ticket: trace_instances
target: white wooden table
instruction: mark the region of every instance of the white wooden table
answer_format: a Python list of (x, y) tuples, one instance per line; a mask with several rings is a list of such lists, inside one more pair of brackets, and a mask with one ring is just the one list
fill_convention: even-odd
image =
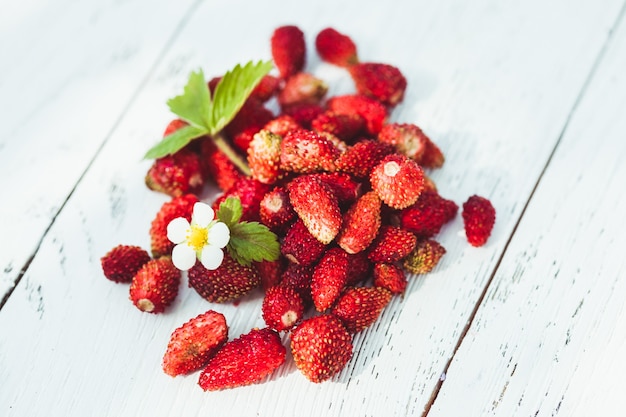
[[(5, 416), (429, 416), (624, 416), (626, 412), (623, 377), (626, 372), (626, 163), (626, 2), (622, 0), (479, 1), (290, 1), (114, 0), (80, 2), (24, 0), (0, 5), (0, 192), (0, 415)], [(443, 196), (461, 203), (474, 192), (490, 198), (497, 210), (497, 223), (487, 246), (473, 249), (464, 239), (460, 215), (437, 236), (448, 252), (432, 274), (412, 278), (405, 297), (394, 299), (373, 327), (355, 337), (355, 356), (338, 376), (323, 384), (308, 383), (291, 362), (260, 385), (206, 394), (197, 385), (197, 374), (172, 379), (159, 366), (171, 330), (210, 307), (226, 314), (233, 337), (263, 323), (258, 292), (238, 304), (210, 305), (185, 285), (169, 314), (142, 314), (128, 300), (128, 286), (113, 284), (102, 277), (100, 257), (119, 242), (149, 247), (148, 224), (167, 197), (147, 190), (142, 180), (150, 162), (141, 159), (172, 117), (164, 102), (179, 92), (191, 69), (216, 76), (237, 63), (270, 58), (269, 39), (274, 27), (295, 23), (306, 33), (309, 49), (307, 69), (330, 82), (332, 95), (353, 88), (343, 72), (319, 61), (311, 44), (317, 32), (328, 25), (354, 37), (362, 59), (390, 63), (404, 71), (409, 85), (404, 101), (392, 114), (395, 121), (418, 123), (439, 145), (447, 156), (444, 167), (431, 173)]]

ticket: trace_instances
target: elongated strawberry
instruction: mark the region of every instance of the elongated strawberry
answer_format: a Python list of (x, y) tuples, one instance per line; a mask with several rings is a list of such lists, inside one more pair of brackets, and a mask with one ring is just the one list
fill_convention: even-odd
[(130, 288), (130, 298), (133, 303), (139, 310), (150, 313), (161, 313), (173, 302), (177, 295), (181, 278), (181, 273), (173, 264), (170, 257), (160, 257), (162, 258), (152, 260), (143, 265), (137, 272), (133, 278)]
[(373, 274), (374, 278), (373, 282), (374, 286), (385, 288), (393, 294), (400, 294), (404, 293), (408, 283), (404, 270), (396, 265), (387, 263), (375, 263), (373, 270)]
[(314, 176), (308, 175), (298, 177), (290, 182), (288, 186), (290, 201), (294, 209), (310, 233), (322, 243), (327, 244), (333, 240), (341, 228), (342, 220), (342, 216), (338, 202), (330, 187)]
[(304, 304), (300, 295), (295, 289), (285, 286), (275, 286), (267, 290), (264, 297), (262, 305), (262, 315), (264, 320), (268, 327), (278, 331), (283, 331), (288, 330), (295, 326), (303, 318), (304, 310)]
[(396, 67), (388, 64), (367, 62), (368, 63), (359, 63), (349, 67), (349, 71), (354, 81), (358, 93), (375, 99), (387, 106), (393, 107), (402, 101), (407, 85), (407, 81), (401, 71)]
[(333, 308), (330, 313), (341, 319), (348, 332), (355, 333), (362, 331), (376, 321), (382, 311), (390, 301), (392, 294), (386, 289), (379, 287), (354, 287), (346, 290), (341, 296)]
[(328, 91), (328, 86), (326, 82), (319, 78), (307, 72), (299, 72), (287, 78), (278, 94), (278, 101), (281, 107), (286, 106), (303, 103), (320, 103)]
[(274, 63), (282, 78), (287, 78), (301, 71), (305, 65), (306, 53), (306, 46), (303, 32), (297, 26), (291, 25), (285, 25), (275, 29), (271, 38), (271, 52)]
[(358, 63), (358, 57), (356, 44), (349, 36), (339, 32), (333, 28), (329, 27), (320, 31), (317, 35), (315, 41), (316, 50), (321, 58), (325, 61), (338, 66), (345, 67), (349, 67)]
[(437, 168), (442, 166), (444, 161), (444, 157), (442, 152), (432, 140), (415, 124), (401, 123), (392, 123), (384, 125), (378, 135), (378, 140), (385, 143), (391, 144), (399, 152), (413, 159), (424, 168)]
[(311, 295), (316, 309), (321, 312), (327, 310), (335, 302), (346, 285), (348, 280), (348, 266), (349, 268), (348, 253), (342, 249), (334, 247), (328, 250), (322, 257), (318, 264), (314, 268), (311, 284)]
[(415, 248), (403, 261), (403, 265), (406, 270), (412, 273), (419, 274), (424, 274), (430, 272), (437, 265), (441, 258), (446, 252), (445, 248), (439, 243), (433, 239), (419, 240)]
[(316, 117), (311, 123), (311, 128), (318, 132), (327, 132), (336, 136), (340, 139), (347, 142), (351, 142), (362, 133), (365, 127), (365, 122), (364, 118), (357, 114), (339, 114), (329, 111), (327, 111)]
[(354, 179), (349, 174), (341, 172), (322, 172), (324, 173), (311, 174), (330, 187), (332, 193), (336, 196), (338, 201), (341, 205), (350, 204), (356, 201), (356, 200), (361, 194), (362, 184)]
[(227, 253), (225, 253), (223, 262), (216, 270), (208, 270), (198, 261), (188, 272), (188, 284), (201, 296), (210, 302), (221, 303), (238, 299), (245, 295), (260, 285), (260, 276), (254, 267), (242, 265), (236, 261)]
[(375, 166), (386, 156), (394, 152), (394, 148), (390, 145), (374, 140), (365, 139), (357, 142), (340, 155), (335, 162), (335, 166), (338, 171), (348, 173), (358, 178), (367, 178)]
[(214, 391), (244, 386), (259, 382), (270, 374), (285, 362), (286, 351), (277, 332), (268, 328), (263, 329), (255, 329), (227, 343), (211, 358), (199, 377), (199, 386), (206, 391)]
[(201, 167), (200, 158), (197, 154), (187, 148), (183, 148), (176, 153), (159, 158), (155, 160), (149, 169), (145, 177), (146, 186), (151, 190), (164, 193), (174, 197), (189, 193), (197, 194), (201, 191), (204, 181)]
[(413, 251), (417, 242), (417, 238), (413, 233), (401, 228), (389, 225), (381, 227), (380, 232), (368, 250), (368, 257), (373, 262), (384, 262), (389, 263), (399, 261)]
[(339, 150), (335, 147), (333, 143), (326, 138), (310, 130), (301, 129), (288, 132), (283, 138), (281, 143), (280, 166), (283, 170), (299, 173), (309, 173), (319, 171), (330, 171), (334, 170), (334, 163), (339, 155)]
[(420, 238), (429, 238), (435, 236), (441, 229), (444, 225), (453, 219), (458, 211), (458, 206), (454, 201), (443, 198), (436, 191), (423, 191), (415, 203), (401, 211), (399, 216), (402, 228), (410, 231)]
[(378, 165), (376, 165), (370, 175), (370, 182), (374, 191), (378, 194), (382, 201), (392, 208), (399, 209), (405, 208), (415, 203), (424, 188), (424, 174), (422, 168), (414, 161), (405, 156), (394, 154), (390, 154), (383, 159)]
[(280, 168), (281, 144), (282, 139), (281, 137), (266, 130), (262, 130), (255, 134), (249, 145), (247, 153), (248, 153), (247, 161), (253, 178), (260, 182), (267, 184), (272, 184), (282, 177), (282, 172)]
[(167, 375), (174, 376), (191, 373), (204, 367), (210, 358), (228, 341), (228, 327), (224, 315), (212, 310), (210, 310), (191, 319), (176, 329), (172, 334), (163, 358), (162, 368)]
[(387, 108), (379, 101), (370, 97), (358, 94), (346, 95), (334, 96), (327, 101), (327, 109), (338, 114), (356, 114), (365, 119), (365, 126), (368, 133), (374, 135), (379, 133), (387, 119)]
[(266, 102), (274, 96), (277, 92), (280, 84), (280, 80), (276, 77), (270, 74), (266, 74), (261, 80), (251, 93), (251, 97), (254, 97), (262, 102)]
[(340, 319), (330, 314), (316, 316), (302, 321), (291, 333), (291, 349), (295, 364), (304, 376), (311, 381), (317, 383), (327, 380), (339, 373), (346, 365), (352, 356), (353, 348), (351, 335), (345, 328)]
[(172, 220), (178, 217), (184, 217), (190, 222), (194, 204), (199, 201), (198, 196), (191, 194), (187, 194), (182, 196), (173, 198), (171, 201), (165, 202), (157, 213), (151, 224), (149, 232), (151, 243), (151, 253), (154, 258), (170, 255), (174, 245), (167, 237), (167, 226)]
[(281, 245), (281, 253), (292, 263), (302, 265), (310, 265), (317, 261), (322, 255), (326, 249), (325, 244), (319, 241), (315, 236), (311, 234), (307, 227), (302, 220), (298, 219), (288, 230)]
[(376, 237), (378, 233), (381, 223), (381, 217), (380, 213), (381, 207), (381, 200), (375, 192), (370, 191), (359, 198), (350, 208), (344, 216), (341, 230), (337, 238), (337, 244), (349, 254), (354, 254), (365, 250)]
[(151, 258), (147, 251), (138, 246), (132, 245), (117, 245), (105, 254), (101, 259), (101, 266), (105, 277), (110, 280), (119, 283), (127, 283), (131, 282), (136, 273), (144, 264), (148, 262)]
[(463, 205), (462, 214), (467, 240), (472, 246), (479, 247), (484, 245), (490, 236), (495, 223), (496, 211), (492, 204), (487, 198), (473, 194)]

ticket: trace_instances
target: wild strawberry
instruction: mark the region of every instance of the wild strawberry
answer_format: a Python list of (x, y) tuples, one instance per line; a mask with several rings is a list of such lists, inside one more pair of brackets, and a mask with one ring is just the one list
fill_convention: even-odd
[(270, 185), (261, 183), (253, 178), (247, 177), (243, 177), (236, 182), (231, 188), (215, 200), (212, 206), (215, 211), (219, 210), (219, 205), (225, 200), (230, 197), (235, 197), (239, 198), (243, 209), (243, 213), (241, 219), (243, 221), (259, 221), (260, 219), (259, 210), (261, 201), (270, 188)]
[(262, 305), (262, 315), (264, 320), (268, 327), (278, 331), (288, 330), (295, 326), (302, 318), (304, 313), (304, 304), (300, 295), (293, 288), (276, 286), (267, 290), (264, 297)]
[(164, 129), (163, 137), (169, 136), (171, 134), (183, 127), (188, 126), (188, 123), (181, 119), (174, 119), (167, 125), (165, 131)]
[(302, 128), (309, 129), (313, 120), (320, 114), (321, 114), (325, 111), (323, 107), (319, 104), (315, 103), (298, 103), (293, 105), (285, 106), (280, 107), (284, 115), (288, 115), (294, 119)]
[(368, 133), (374, 135), (379, 133), (387, 118), (387, 109), (382, 103), (372, 98), (362, 95), (348, 95), (334, 96), (327, 101), (327, 109), (339, 114), (356, 114), (362, 117), (365, 121), (365, 126)]
[(209, 361), (199, 377), (199, 386), (206, 391), (215, 391), (249, 385), (260, 381), (271, 373), (284, 363), (286, 355), (286, 350), (277, 332), (268, 328), (263, 329), (255, 329), (225, 344)]
[(404, 258), (403, 265), (406, 270), (415, 274), (424, 274), (429, 272), (437, 265), (441, 258), (446, 252), (445, 248), (435, 240), (431, 239), (426, 239), (418, 241), (418, 242), (415, 248), (408, 256)]
[(378, 235), (368, 250), (368, 257), (373, 262), (384, 262), (389, 263), (399, 261), (413, 251), (417, 242), (417, 238), (413, 233), (398, 227), (387, 225), (381, 228)]
[(321, 172), (323, 173), (311, 174), (320, 180), (325, 184), (328, 185), (340, 204), (351, 204), (361, 195), (361, 184), (353, 179), (349, 174), (340, 172)]
[(177, 295), (181, 278), (181, 273), (173, 264), (170, 257), (160, 257), (162, 258), (152, 260), (143, 265), (137, 272), (133, 278), (130, 288), (130, 298), (134, 305), (142, 311), (152, 313), (161, 313), (173, 302)]
[(299, 294), (304, 304), (305, 308), (307, 308), (313, 304), (311, 293), (311, 283), (313, 275), (313, 267), (305, 265), (300, 265), (292, 263), (288, 265), (282, 275), (279, 286), (293, 289)]
[(286, 259), (280, 256), (277, 260), (273, 261), (266, 260), (258, 262), (252, 262), (260, 277), (260, 284), (263, 289), (266, 290), (279, 284), (282, 278), (282, 275), (285, 269)]
[(315, 266), (311, 283), (311, 295), (316, 309), (321, 312), (329, 308), (338, 298), (341, 292), (347, 284), (348, 276), (348, 265), (349, 267), (348, 254), (343, 249), (334, 247), (328, 250), (322, 257), (318, 265)]
[(149, 169), (145, 177), (146, 186), (151, 190), (164, 193), (174, 197), (189, 193), (196, 194), (200, 192), (204, 183), (199, 156), (195, 153), (188, 149), (182, 149), (175, 153), (159, 158), (155, 160)]
[(263, 128), (263, 129), (271, 132), (282, 137), (283, 137), (289, 132), (293, 130), (297, 130), (302, 128), (296, 121), (293, 117), (286, 114), (281, 114), (267, 123)]
[[(238, 134), (245, 131), (250, 128), (254, 128), (258, 131), (267, 123), (274, 118), (274, 114), (259, 100), (253, 97), (249, 97), (233, 119), (224, 129), (224, 131), (228, 137), (233, 138)], [(244, 153), (247, 149), (243, 149)]]
[(281, 252), (290, 262), (301, 265), (311, 265), (320, 258), (326, 249), (325, 244), (321, 242), (314, 236), (310, 232), (302, 220), (298, 219), (288, 230), (281, 245)]
[(347, 286), (354, 286), (366, 280), (370, 275), (372, 268), (373, 264), (368, 259), (366, 251), (364, 251), (354, 254), (349, 254), (348, 259), (348, 269)]
[(380, 214), (381, 206), (381, 200), (375, 192), (370, 191), (359, 198), (350, 208), (344, 216), (341, 230), (337, 238), (338, 245), (349, 254), (361, 252), (367, 248), (377, 235), (381, 224), (381, 218)]
[(295, 364), (305, 377), (313, 382), (318, 383), (329, 379), (341, 371), (352, 357), (353, 346), (350, 333), (345, 328), (340, 319), (329, 314), (312, 317), (301, 322), (291, 333), (291, 349)]
[(311, 127), (314, 131), (321, 132), (327, 132), (332, 134), (344, 141), (350, 142), (362, 132), (365, 126), (365, 120), (359, 114), (337, 114), (333, 112), (327, 111), (316, 117), (311, 123)]
[(217, 148), (212, 139), (205, 138), (201, 140), (201, 160), (203, 164), (206, 175), (212, 179), (222, 191), (226, 191), (232, 188), (235, 183), (244, 177), (243, 175), (230, 159), (221, 151)]
[(356, 333), (362, 331), (376, 321), (382, 311), (390, 301), (392, 295), (390, 291), (380, 287), (354, 287), (346, 290), (341, 296), (331, 311), (332, 314), (339, 318), (350, 333)]
[(462, 214), (466, 236), (468, 241), (472, 246), (479, 247), (484, 245), (490, 236), (495, 223), (496, 212), (495, 209), (489, 200), (481, 196), (473, 195), (463, 205)]
[(251, 97), (254, 97), (262, 102), (266, 102), (274, 96), (277, 92), (280, 84), (280, 80), (276, 77), (267, 73), (261, 80), (251, 93)]
[(342, 221), (342, 217), (339, 205), (337, 199), (328, 185), (313, 176), (299, 176), (288, 184), (288, 190), (291, 204), (299, 217), (312, 235), (322, 243), (327, 244), (333, 240), (341, 228)]
[(338, 157), (335, 163), (336, 169), (339, 171), (348, 173), (358, 178), (364, 178), (368, 177), (375, 166), (386, 156), (394, 152), (393, 146), (374, 140), (360, 140), (350, 147)]
[(146, 263), (151, 259), (150, 255), (142, 248), (138, 246), (128, 245), (117, 245), (104, 255), (101, 259), (101, 266), (105, 277), (110, 280), (119, 283), (130, 283), (137, 271)]
[(441, 167), (444, 161), (444, 157), (440, 150), (424, 132), (416, 124), (409, 124), (391, 123), (384, 125), (378, 135), (378, 140), (391, 145), (399, 152), (413, 159), (424, 168), (436, 168)]
[(349, 71), (355, 83), (356, 89), (359, 94), (373, 98), (388, 106), (393, 107), (402, 101), (407, 85), (407, 80), (398, 68), (387, 64), (367, 62), (369, 63), (359, 63), (350, 67)]
[(260, 276), (254, 267), (241, 264), (235, 260), (227, 253), (225, 253), (223, 263), (215, 270), (208, 270), (198, 261), (188, 272), (188, 285), (198, 292), (198, 294), (210, 302), (221, 303), (231, 301), (242, 297), (260, 284)]
[(450, 221), (455, 217), (458, 210), (458, 206), (454, 201), (443, 198), (437, 192), (431, 191), (423, 191), (416, 202), (412, 205), (400, 212), (400, 220), (402, 228), (412, 232), (418, 237), (423, 238), (429, 238), (435, 236), (441, 229), (443, 225)]
[(277, 187), (265, 194), (260, 203), (259, 213), (261, 222), (276, 233), (282, 234), (293, 222), (297, 216), (290, 202), (287, 190), (283, 187)]
[(334, 170), (334, 163), (339, 155), (339, 150), (326, 138), (310, 130), (301, 129), (288, 132), (283, 138), (281, 143), (280, 166), (283, 170), (299, 173), (309, 173), (319, 171), (330, 171)]
[(228, 328), (225, 317), (220, 313), (210, 310), (191, 319), (175, 330), (172, 334), (163, 358), (162, 367), (165, 373), (173, 377), (193, 372), (204, 367), (210, 358), (228, 341)]
[(235, 134), (232, 138), (232, 144), (239, 150), (243, 153), (247, 154), (250, 144), (254, 138), (254, 136), (262, 130), (260, 126), (251, 126), (245, 128), (240, 132)]
[(281, 77), (285, 79), (301, 71), (305, 65), (306, 53), (306, 46), (303, 32), (296, 26), (290, 25), (275, 28), (271, 38), (271, 52), (273, 60)]
[(382, 263), (378, 263), (374, 265), (373, 272), (374, 279), (373, 282), (374, 286), (384, 288), (388, 290), (393, 294), (400, 294), (404, 293), (408, 283), (404, 270), (394, 264)]
[(164, 203), (151, 223), (150, 231), (149, 231), (151, 242), (151, 252), (153, 257), (157, 258), (170, 255), (174, 245), (167, 237), (167, 226), (172, 220), (178, 217), (184, 217), (190, 222), (194, 204), (199, 201), (198, 196), (191, 194), (187, 194), (182, 196), (173, 198), (172, 200)]
[(309, 73), (303, 72), (299, 72), (287, 78), (278, 95), (277, 99), (281, 107), (302, 103), (320, 103), (323, 98), (326, 94), (328, 90), (328, 85), (321, 79)]
[(282, 173), (280, 167), (281, 145), (281, 137), (266, 130), (262, 130), (254, 135), (253, 139), (250, 143), (248, 149), (248, 162), (253, 178), (265, 184), (271, 184), (281, 177)]
[(341, 67), (348, 67), (358, 63), (357, 50), (356, 45), (350, 37), (332, 28), (325, 28), (317, 34), (315, 42), (316, 49), (322, 60)]
[(383, 159), (379, 164), (375, 166), (370, 175), (370, 180), (372, 187), (376, 192), (384, 203), (393, 208), (398, 209), (403, 209), (415, 203), (422, 191), (424, 186), (424, 178), (422, 168), (414, 161), (404, 156), (396, 154), (390, 154)]

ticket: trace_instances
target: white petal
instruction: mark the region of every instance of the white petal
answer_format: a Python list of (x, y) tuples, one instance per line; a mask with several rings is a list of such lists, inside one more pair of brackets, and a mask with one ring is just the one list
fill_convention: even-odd
[(208, 245), (203, 248), (200, 259), (202, 264), (206, 269), (213, 270), (217, 269), (221, 264), (223, 260), (224, 256), (223, 252), (220, 248), (210, 245)]
[(214, 211), (210, 205), (200, 202), (194, 203), (192, 218), (192, 222), (196, 225), (202, 228), (206, 228), (209, 224), (215, 217)]
[(167, 228), (167, 236), (169, 240), (176, 244), (183, 243), (186, 239), (190, 225), (188, 221), (182, 217), (173, 219), (168, 225)]
[(174, 247), (172, 253), (172, 261), (174, 265), (177, 268), (182, 271), (186, 271), (190, 269), (195, 264), (196, 260), (196, 253), (189, 245), (182, 243), (184, 244), (179, 244)]
[(208, 238), (208, 243), (219, 248), (223, 248), (227, 245), (230, 239), (230, 231), (228, 227), (225, 223), (221, 222), (217, 222), (209, 229)]

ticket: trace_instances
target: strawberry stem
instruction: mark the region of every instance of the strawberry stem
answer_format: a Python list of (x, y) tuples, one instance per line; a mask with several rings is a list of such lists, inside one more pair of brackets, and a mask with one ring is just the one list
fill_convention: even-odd
[(226, 139), (221, 133), (218, 133), (214, 135), (213, 134), (212, 138), (217, 148), (225, 154), (241, 172), (247, 176), (251, 176), (251, 171), (246, 162), (230, 145)]

